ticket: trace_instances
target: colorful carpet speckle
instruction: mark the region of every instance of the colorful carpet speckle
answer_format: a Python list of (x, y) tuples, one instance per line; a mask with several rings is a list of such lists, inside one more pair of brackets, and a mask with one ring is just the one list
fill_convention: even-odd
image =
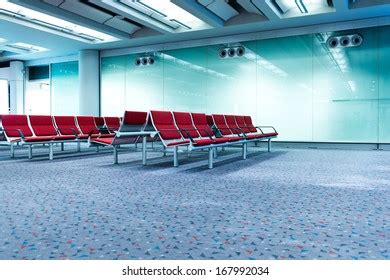
[(146, 167), (142, 166), (139, 152), (124, 152), (120, 154), (120, 165), (113, 166), (111, 152), (75, 154), (69, 151), (50, 162), (42, 149), (33, 152), (39, 154), (32, 160), (26, 160), (26, 151), (17, 150), (15, 159), (9, 159), (7, 150), (0, 146), (0, 259), (390, 259), (390, 152), (380, 151), (302, 150), (275, 150), (271, 153), (264, 152), (264, 148), (253, 148), (247, 161), (240, 160), (240, 150), (229, 149), (217, 159), (214, 170), (207, 170), (207, 154), (193, 156), (181, 155), (179, 168), (173, 168), (171, 156), (163, 157), (161, 153), (148, 153), (151, 158)]

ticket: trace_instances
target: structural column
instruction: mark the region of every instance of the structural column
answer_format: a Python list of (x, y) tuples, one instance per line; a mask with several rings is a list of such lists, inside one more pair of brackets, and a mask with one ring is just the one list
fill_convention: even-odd
[(99, 108), (100, 96), (100, 85), (99, 81), (100, 65), (99, 51), (93, 50), (83, 50), (79, 52), (79, 97), (80, 115), (93, 115), (98, 116), (100, 112)]
[(24, 72), (25, 74), (24, 67), (24, 63), (21, 61), (11, 61), (10, 64), (9, 82), (10, 88), (10, 112), (14, 114), (24, 114)]

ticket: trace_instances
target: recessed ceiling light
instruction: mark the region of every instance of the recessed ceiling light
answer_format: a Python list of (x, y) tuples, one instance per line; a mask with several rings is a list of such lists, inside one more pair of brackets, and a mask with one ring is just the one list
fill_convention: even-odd
[(0, 19), (11, 21), (16, 21), (19, 23), (32, 27), (40, 27), (39, 29), (45, 28), (53, 33), (90, 43), (99, 43), (115, 41), (119, 39), (110, 35), (64, 20), (45, 14), (7, 1), (1, 3), (0, 10)]

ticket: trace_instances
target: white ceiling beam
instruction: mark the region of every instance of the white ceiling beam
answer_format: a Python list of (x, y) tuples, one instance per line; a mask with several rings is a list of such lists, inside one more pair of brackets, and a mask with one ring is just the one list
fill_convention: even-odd
[(200, 19), (210, 25), (214, 27), (223, 27), (225, 22), (224, 21), (224, 20), (219, 17), (206, 8), (195, 0), (189, 0), (185, 1), (179, 0), (171, 0), (171, 2), (183, 9), (192, 14), (196, 17)]
[(261, 10), (262, 13), (271, 21), (276, 20), (280, 20), (280, 15), (278, 11), (270, 2), (270, 0), (251, 0), (254, 5)]

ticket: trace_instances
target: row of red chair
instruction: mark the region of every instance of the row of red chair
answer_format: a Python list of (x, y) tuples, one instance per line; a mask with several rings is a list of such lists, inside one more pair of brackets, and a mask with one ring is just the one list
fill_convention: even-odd
[[(49, 144), (50, 150), (50, 159), (54, 158), (53, 157), (52, 143), (56, 143), (73, 142), (86, 141), (90, 138), (95, 137), (110, 137), (114, 131), (119, 129), (120, 123), (120, 118), (114, 117), (104, 117), (104, 118), (89, 116), (59, 116), (37, 115), (1, 115), (1, 122), (5, 137), (7, 141), (11, 146), (11, 156), (14, 156), (13, 144), (18, 143), (29, 147), (29, 158), (32, 158), (32, 144)], [(102, 134), (102, 126), (106, 128)]]
[[(271, 139), (277, 137), (278, 133), (272, 126), (254, 127), (250, 116), (219, 115), (217, 114), (211, 115), (208, 121), (206, 114), (200, 113), (181, 112), (159, 111), (151, 111), (150, 114), (153, 125), (166, 148), (172, 148), (174, 151), (174, 166), (178, 166), (178, 155), (179, 147), (185, 146), (190, 150), (209, 149), (209, 168), (213, 168), (213, 158), (216, 152), (216, 148), (219, 147), (242, 144), (243, 158), (246, 159), (247, 151), (247, 145), (249, 142), (268, 141), (268, 149), (270, 150)], [(263, 129), (273, 130), (265, 133)]]
[(114, 163), (118, 163), (118, 152), (117, 147), (123, 144), (135, 143), (141, 138), (145, 141), (142, 146), (143, 150), (142, 155), (143, 163), (146, 164), (146, 138), (153, 140), (150, 136), (157, 134), (164, 147), (164, 154), (168, 151), (173, 151), (174, 157), (174, 166), (178, 166), (178, 158), (179, 148), (185, 148), (185, 151), (202, 150), (209, 149), (209, 167), (212, 168), (213, 164), (213, 157), (216, 156), (217, 148), (232, 145), (242, 145), (244, 159), (246, 158), (247, 150), (247, 146), (248, 142), (268, 141), (268, 150), (270, 150), (271, 139), (277, 137), (278, 134), (274, 128), (269, 126), (255, 127), (250, 116), (218, 115), (219, 114), (209, 115), (200, 113), (160, 111), (140, 112), (126, 111), (123, 118), (124, 120), (117, 134), (110, 137), (92, 137), (90, 143), (93, 145), (112, 146), (114, 150)]

